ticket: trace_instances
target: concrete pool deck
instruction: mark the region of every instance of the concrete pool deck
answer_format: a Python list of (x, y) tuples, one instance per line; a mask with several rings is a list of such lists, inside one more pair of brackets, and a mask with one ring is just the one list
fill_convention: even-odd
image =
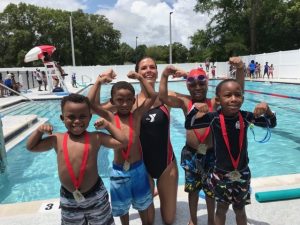
[[(260, 203), (255, 200), (254, 193), (262, 191), (279, 190), (293, 188), (299, 188), (300, 182), (300, 174), (294, 174), (281, 176), (252, 179), (252, 204), (246, 206), (246, 210), (248, 218), (248, 225), (293, 225), (300, 224), (299, 210), (300, 204), (300, 199), (288, 200), (264, 203)], [(59, 203), (59, 199), (51, 199), (47, 200), (12, 204), (4, 204), (0, 205), (0, 213), (1, 225), (51, 225), (60, 224), (60, 211), (58, 207)], [(179, 186), (178, 191), (176, 221), (175, 219), (174, 225), (186, 225), (189, 219), (188, 202), (187, 194), (183, 190), (183, 186)], [(200, 198), (197, 215), (199, 224), (206, 224), (207, 216), (205, 201), (201, 198)], [(130, 224), (135, 225), (141, 224), (138, 212), (134, 210), (130, 209)], [(159, 206), (159, 200), (157, 196), (154, 201), (156, 209), (155, 225), (163, 225), (160, 215)], [(230, 225), (235, 224), (235, 217), (231, 206), (228, 212), (226, 225)], [(116, 225), (121, 225), (119, 218), (115, 218)]]
[[(292, 225), (300, 224), (300, 216), (298, 215), (300, 206), (300, 199), (280, 201), (264, 203), (260, 203), (255, 200), (254, 194), (261, 191), (278, 190), (294, 188), (300, 188), (300, 174), (287, 175), (274, 177), (256, 178), (252, 179), (252, 204), (246, 207), (248, 218), (248, 224), (259, 225)], [(44, 200), (23, 203), (7, 204), (0, 204), (0, 225), (51, 225), (60, 224), (60, 211), (58, 207), (59, 199)], [(183, 190), (183, 186), (179, 186), (178, 192), (176, 220), (174, 225), (186, 225), (189, 219), (188, 202), (187, 194)], [(24, 98), (19, 96), (9, 96), (11, 97), (0, 98), (0, 109), (5, 110), (6, 107), (22, 102)], [(201, 197), (198, 207), (198, 224), (206, 224), (207, 216), (205, 202)], [(44, 94), (33, 89), (32, 92), (24, 95), (32, 99), (58, 99), (63, 96)], [(130, 224), (136, 225), (141, 224), (137, 211), (130, 209)], [(154, 201), (156, 208), (156, 214), (155, 225), (163, 225), (160, 215), (159, 208), (159, 200), (157, 196)], [(236, 224), (232, 208), (229, 209), (226, 225)], [(264, 80), (260, 79), (259, 81), (267, 81), (289, 83), (295, 83), (300, 84), (300, 80), (285, 80), (281, 81), (277, 80)], [(18, 120), (18, 125), (29, 123), (29, 118)], [(80, 88), (76, 89), (68, 86), (71, 92), (79, 92)], [(118, 218), (115, 219), (117, 225), (121, 224)], [(7, 133), (5, 122), (4, 127)], [(32, 121), (35, 117), (30, 117)]]

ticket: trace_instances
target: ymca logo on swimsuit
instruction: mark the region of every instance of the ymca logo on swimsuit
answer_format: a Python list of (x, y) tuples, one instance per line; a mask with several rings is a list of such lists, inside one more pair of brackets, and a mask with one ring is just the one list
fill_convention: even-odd
[(156, 116), (156, 112), (155, 114), (149, 114), (149, 117), (151, 118), (146, 118), (146, 120), (150, 122), (154, 122)]

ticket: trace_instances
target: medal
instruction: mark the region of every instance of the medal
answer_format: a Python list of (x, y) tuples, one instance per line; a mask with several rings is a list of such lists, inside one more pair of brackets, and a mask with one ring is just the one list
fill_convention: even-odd
[(197, 148), (197, 153), (204, 155), (205, 155), (207, 150), (207, 146), (204, 144), (199, 144)]
[(74, 198), (77, 203), (81, 203), (81, 202), (85, 201), (85, 197), (82, 194), (78, 189), (82, 183), (86, 167), (89, 151), (89, 136), (87, 132), (85, 132), (84, 137), (85, 140), (83, 157), (82, 160), (78, 177), (77, 179), (76, 177), (70, 161), (69, 158), (68, 152), (67, 141), (69, 136), (68, 133), (66, 133), (64, 134), (63, 143), (63, 149), (64, 157), (69, 174), (71, 178), (73, 184), (75, 188), (75, 190), (76, 191), (72, 192)]
[(236, 170), (232, 171), (229, 173), (225, 175), (228, 176), (231, 181), (236, 181), (240, 180), (241, 176), (240, 172)]
[[(124, 160), (124, 162), (123, 167), (124, 171), (128, 171), (130, 168), (130, 164), (128, 160), (130, 154), (132, 143), (133, 145), (133, 115), (134, 114), (130, 113), (129, 118), (129, 137), (127, 149), (122, 149), (121, 153)], [(118, 115), (119, 114), (115, 114), (115, 118), (116, 126), (117, 128), (121, 129), (120, 119)]]
[(81, 203), (81, 202), (85, 201), (85, 198), (82, 194), (77, 188), (74, 192), (72, 192), (74, 198), (77, 203)]
[[(193, 129), (194, 133), (200, 144), (198, 145), (197, 149), (197, 153), (204, 155), (206, 154), (207, 149), (207, 145), (202, 143), (204, 142), (205, 138), (206, 139), (210, 132), (210, 127), (206, 128), (202, 136), (198, 131), (199, 130)], [(212, 107), (211, 102), (206, 99), (206, 103), (209, 107), (209, 111), (212, 112)], [(192, 101), (190, 101), (189, 104), (189, 110), (191, 109), (192, 105)]]
[[(219, 115), (221, 128), (224, 141), (231, 160), (232, 165), (234, 169), (235, 170), (229, 173), (228, 174), (230, 180), (235, 181), (240, 179), (241, 175), (237, 170), (241, 155), (244, 138), (244, 130), (245, 126), (244, 125), (243, 118), (240, 112), (238, 114), (239, 120), (238, 127), (240, 131), (239, 136), (239, 153), (237, 159), (234, 159), (234, 158), (232, 154), (228, 136), (226, 128), (225, 119), (223, 114), (221, 112), (220, 115)], [(236, 126), (237, 128), (237, 124), (236, 122)]]
[(123, 165), (123, 169), (126, 171), (128, 171), (130, 168), (130, 163), (126, 160), (125, 160)]

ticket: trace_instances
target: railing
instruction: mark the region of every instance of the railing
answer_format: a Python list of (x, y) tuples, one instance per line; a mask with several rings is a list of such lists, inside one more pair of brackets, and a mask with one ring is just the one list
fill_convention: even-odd
[(6, 169), (7, 162), (6, 153), (4, 138), (3, 131), (2, 122), (1, 115), (0, 117), (0, 173), (4, 173)]
[(33, 100), (24, 95), (23, 94), (16, 91), (8, 87), (1, 83), (0, 84), (1, 87), (10, 91), (16, 94), (17, 95), (18, 95), (27, 99), (28, 100), (33, 102)]
[[(92, 78), (86, 75), (82, 75), (81, 77), (82, 83), (82, 85), (87, 85), (87, 83), (90, 84), (92, 83)], [(85, 82), (84, 79), (85, 78), (89, 79), (88, 80), (88, 82)]]

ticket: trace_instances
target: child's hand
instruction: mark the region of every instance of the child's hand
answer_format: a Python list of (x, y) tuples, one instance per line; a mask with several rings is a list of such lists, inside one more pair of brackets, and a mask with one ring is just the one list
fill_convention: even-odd
[(104, 129), (107, 125), (108, 122), (103, 118), (100, 118), (96, 120), (94, 124), (95, 128), (98, 129)]
[(117, 75), (116, 74), (112, 69), (110, 69), (100, 74), (97, 79), (102, 83), (107, 83), (111, 82), (114, 78), (115, 79)]
[(269, 107), (267, 103), (263, 102), (262, 102), (258, 104), (257, 104), (255, 108), (253, 114), (254, 112), (254, 115), (256, 118), (262, 115), (266, 114), (271, 115), (273, 114)]
[(206, 113), (209, 112), (209, 109), (207, 104), (205, 103), (194, 103), (194, 106), (197, 110), (198, 108), (198, 111), (202, 113)]
[(189, 74), (185, 71), (180, 69), (177, 69), (175, 73), (174, 75), (173, 73), (173, 78), (180, 78), (188, 75)]
[(162, 75), (162, 76), (169, 77), (167, 76), (173, 75), (174, 76), (177, 70), (174, 66), (170, 65), (169, 65), (163, 70)]
[(238, 69), (240, 69), (244, 67), (244, 64), (241, 58), (239, 57), (230, 57), (229, 60), (229, 64), (233, 66)]
[(52, 135), (53, 130), (53, 126), (50, 124), (43, 124), (38, 127), (38, 131), (42, 133), (46, 133), (50, 135)]
[(138, 79), (142, 77), (140, 74), (134, 71), (130, 71), (127, 75), (128, 78), (134, 79)]

